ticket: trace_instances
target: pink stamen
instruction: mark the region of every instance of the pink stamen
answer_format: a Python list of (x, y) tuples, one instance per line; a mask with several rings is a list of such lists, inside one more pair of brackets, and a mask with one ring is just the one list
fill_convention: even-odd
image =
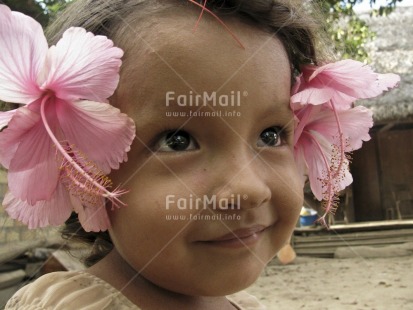
[[(50, 138), (59, 152), (75, 170), (78, 173), (93, 186), (97, 189), (94, 190), (100, 195), (109, 199), (117, 205), (117, 203), (124, 205), (117, 197), (124, 193), (121, 191), (116, 191), (112, 192), (108, 191), (105, 187), (100, 184), (93, 178), (83, 169), (79, 165), (66, 151), (62, 146), (53, 133), (47, 121), (45, 113), (45, 106), (47, 101), (51, 98), (50, 93), (42, 98), (40, 111), (42, 120), (46, 130)], [(80, 188), (84, 189), (87, 187), (84, 183)], [(75, 182), (76, 186), (78, 184)]]
[(198, 27), (201, 20), (204, 12), (206, 8), (206, 6), (207, 0), (205, 0), (203, 6), (202, 10), (195, 25), (193, 29), (193, 32), (195, 32)]
[(343, 133), (340, 121), (334, 104), (333, 101), (330, 101), (334, 114), (337, 124), (339, 133), (340, 153), (340, 159), (338, 167), (333, 176), (333, 179), (335, 179), (339, 174), (344, 163), (345, 155), (345, 147), (343, 137)]
[(200, 17), (202, 16), (204, 10), (205, 11), (207, 12), (216, 19), (227, 31), (235, 40), (240, 46), (241, 48), (245, 49), (244, 45), (241, 42), (236, 36), (230, 29), (219, 17), (206, 7), (206, 0), (205, 2), (202, 6), (202, 4), (200, 4), (194, 0), (187, 0), (191, 3), (197, 6), (202, 8), (201, 14)]

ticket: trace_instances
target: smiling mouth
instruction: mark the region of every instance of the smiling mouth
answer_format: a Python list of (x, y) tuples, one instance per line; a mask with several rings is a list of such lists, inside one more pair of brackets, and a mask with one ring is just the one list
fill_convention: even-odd
[(267, 230), (270, 226), (257, 225), (253, 227), (247, 228), (238, 229), (231, 232), (220, 237), (211, 240), (201, 241), (200, 242), (205, 245), (216, 247), (229, 248), (240, 248), (255, 245), (261, 238), (263, 232)]

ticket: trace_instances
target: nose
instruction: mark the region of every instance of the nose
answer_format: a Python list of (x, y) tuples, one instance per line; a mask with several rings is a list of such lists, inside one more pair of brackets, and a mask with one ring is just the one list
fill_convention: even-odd
[(217, 209), (222, 210), (252, 209), (260, 206), (270, 201), (272, 193), (268, 183), (267, 175), (265, 165), (259, 158), (241, 158), (233, 155), (230, 161), (223, 161), (220, 171), (216, 176), (215, 181), (214, 194), (215, 192), (217, 203)]

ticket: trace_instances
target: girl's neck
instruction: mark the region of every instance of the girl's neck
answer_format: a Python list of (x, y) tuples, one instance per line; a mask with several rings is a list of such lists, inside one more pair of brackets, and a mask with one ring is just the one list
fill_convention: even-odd
[(225, 297), (214, 297), (190, 296), (176, 293), (160, 287), (152, 283), (140, 275), (137, 275), (136, 271), (124, 260), (115, 248), (112, 252), (96, 264), (87, 270), (91, 274), (95, 275), (111, 285), (118, 290), (127, 298), (132, 302), (143, 309), (163, 309), (164, 305), (168, 305), (168, 309), (172, 310), (177, 309), (197, 309), (202, 310), (219, 309), (223, 309), (233, 310), (237, 308), (230, 303)]

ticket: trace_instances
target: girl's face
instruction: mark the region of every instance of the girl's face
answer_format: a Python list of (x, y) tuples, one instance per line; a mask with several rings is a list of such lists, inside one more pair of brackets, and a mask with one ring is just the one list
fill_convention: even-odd
[[(122, 199), (128, 206), (110, 212), (112, 227), (110, 232), (116, 248), (126, 263), (147, 280), (164, 289), (183, 294), (201, 296), (223, 296), (240, 290), (252, 284), (292, 233), (302, 204), (302, 187), (295, 166), (293, 154), (293, 116), (289, 106), (291, 81), (290, 66), (285, 49), (277, 38), (236, 20), (227, 20), (226, 24), (234, 31), (246, 48), (242, 49), (216, 21), (205, 15), (196, 32), (191, 32), (198, 16), (177, 14), (172, 17), (159, 17), (154, 24), (155, 30), (145, 33), (130, 33), (129, 40), (133, 43), (126, 51), (124, 68), (116, 99), (117, 104), (136, 122), (137, 137), (128, 156), (130, 160), (112, 176), (115, 182), (130, 190)], [(207, 95), (206, 101), (196, 100), (196, 94)], [(216, 96), (215, 107), (211, 96)]]

